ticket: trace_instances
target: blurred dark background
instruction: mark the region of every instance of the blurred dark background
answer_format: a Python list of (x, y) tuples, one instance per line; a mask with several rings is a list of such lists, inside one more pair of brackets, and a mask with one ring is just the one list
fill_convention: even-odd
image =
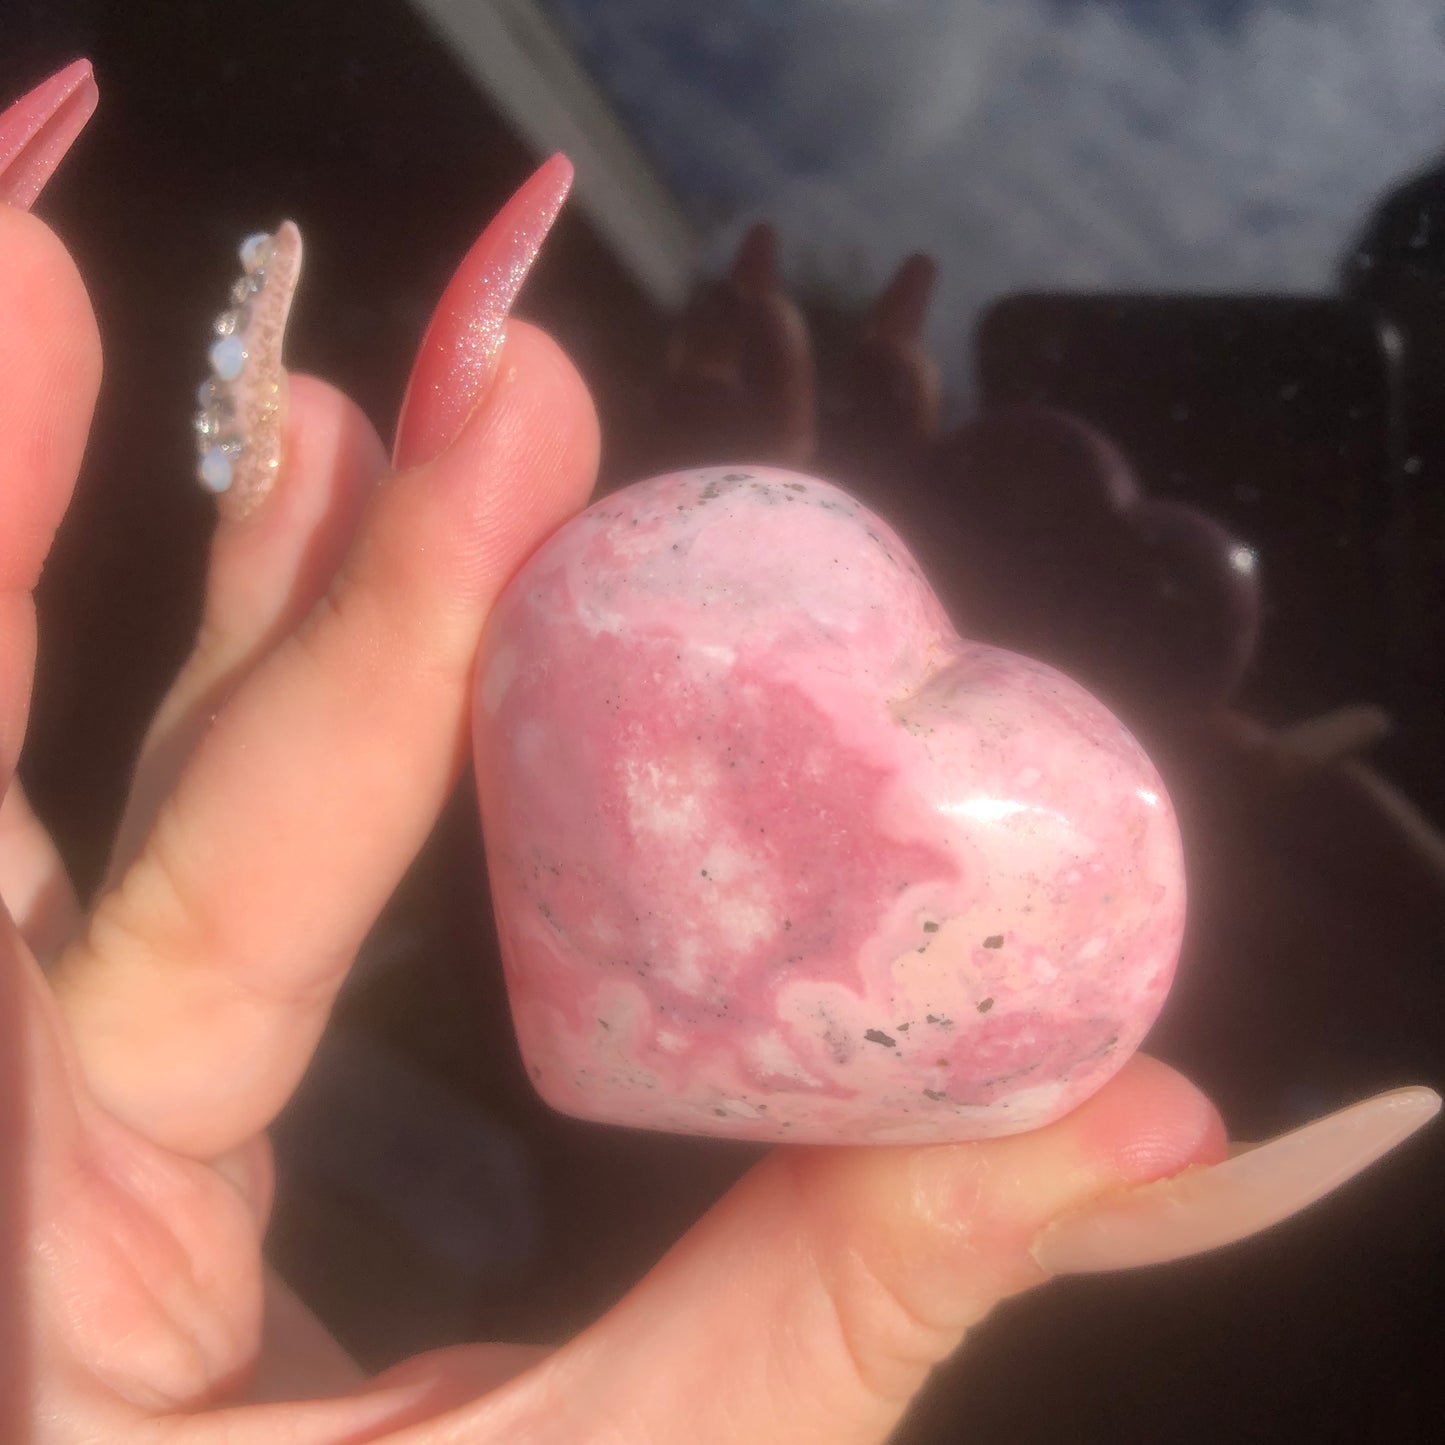
[[(944, 7), (959, 74), (898, 22), (865, 66), (876, 15), (849, 40), (818, 5), (488, 4), (10, 1), (0, 12), (0, 95), (14, 95), (78, 53), (94, 59), (102, 111), (40, 205), (87, 275), (107, 348), (107, 378), (83, 479), (42, 586), (42, 657), (24, 778), (85, 888), (98, 879), (137, 743), (196, 621), (212, 508), (191, 482), (193, 392), (240, 237), (291, 215), (308, 242), (289, 360), (350, 390), (388, 436), (415, 345), (440, 286), (483, 222), (548, 149), (572, 151), (580, 183), (519, 308), (558, 335), (595, 391), (605, 431), (604, 487), (671, 465), (766, 459), (813, 467), (852, 486), (912, 540), (964, 629), (1052, 657), (1105, 694), (1146, 740), (1175, 794), (1185, 828), (1194, 904), (1180, 981), (1150, 1046), (1207, 1088), (1240, 1138), (1260, 1137), (1382, 1086), (1445, 1079), (1445, 868), (1441, 698), (1445, 693), (1445, 176), (1429, 160), (1445, 138), (1445, 39), (1428, 7), (1390, 0), (1362, 32), (1354, 10), (1329, 3), (1144, 6), (1106, 0)], [(466, 1336), (559, 1339), (614, 1300), (754, 1157), (738, 1146), (604, 1129), (553, 1116), (528, 1091), (508, 1026), (473, 804), (464, 788), (368, 942), (317, 1065), (277, 1133), (282, 1184), (270, 1252), (281, 1269), (368, 1366)], [(1445, 1145), (1433, 1132), (1298, 1221), (1218, 1256), (1131, 1276), (1060, 1284), (1003, 1309), (939, 1377), (899, 1437), (906, 1441), (1436, 1440), (1444, 1413)], [(1349, 719), (1340, 709), (1368, 702), (1393, 721), (1366, 757)], [(1246, 107), (1277, 103), (1273, 133)], [(811, 348), (787, 340), (800, 313)]]

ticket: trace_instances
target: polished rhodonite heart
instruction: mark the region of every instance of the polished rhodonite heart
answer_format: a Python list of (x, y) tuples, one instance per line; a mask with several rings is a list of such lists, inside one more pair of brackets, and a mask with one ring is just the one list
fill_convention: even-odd
[(1098, 1089), (1136, 1049), (1163, 1002), (1173, 974), (1185, 915), (1182, 861), (1174, 814), (1153, 766), (1124, 726), (1078, 685), (1042, 664), (959, 637), (895, 532), (835, 487), (803, 475), (745, 466), (666, 475), (606, 497), (552, 536), (510, 584), (487, 630), (474, 699), (477, 768), (490, 874), (515, 1026), (529, 1073), (547, 1101), (570, 1114), (656, 1129), (826, 1143), (952, 1140), (1014, 1133), (1049, 1123)]

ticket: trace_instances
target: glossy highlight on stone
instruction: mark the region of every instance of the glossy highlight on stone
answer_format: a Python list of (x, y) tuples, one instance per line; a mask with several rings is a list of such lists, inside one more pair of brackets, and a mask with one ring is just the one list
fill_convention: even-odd
[(1057, 1119), (1102, 1086), (1141, 1043), (1171, 983), (1184, 923), (1184, 877), (1175, 816), (1156, 771), (1127, 729), (1081, 687), (1043, 664), (959, 637), (897, 534), (840, 490), (812, 477), (747, 465), (665, 475), (606, 497), (552, 536), (517, 575), (496, 609), (479, 659), (474, 704), (477, 774), (496, 914), (515, 1026), (529, 1073), (545, 1100), (571, 1115), (654, 1129), (812, 1143), (945, 1141), (1014, 1134)]

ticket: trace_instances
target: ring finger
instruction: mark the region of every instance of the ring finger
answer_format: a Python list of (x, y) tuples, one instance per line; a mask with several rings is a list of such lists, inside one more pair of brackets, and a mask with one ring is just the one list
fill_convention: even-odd
[(158, 709), (143, 743), (111, 861), (108, 882), (113, 882), (133, 860), (186, 761), (221, 706), (272, 647), (289, 634), (326, 591), (353, 538), (364, 505), (386, 467), (385, 451), (373, 427), (353, 402), (327, 383), (296, 375), (289, 379), (290, 410), (278, 483), (260, 505), (242, 515), (223, 509), (213, 541), (201, 621), (194, 649)]

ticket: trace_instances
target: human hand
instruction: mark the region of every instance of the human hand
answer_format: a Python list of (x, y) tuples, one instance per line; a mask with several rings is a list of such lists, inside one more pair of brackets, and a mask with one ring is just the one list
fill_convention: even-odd
[(939, 272), (935, 259), (924, 253), (913, 253), (902, 262), (862, 315), (854, 344), (843, 365), (819, 448), (823, 473), (875, 494), (897, 486), (900, 479), (916, 475), (936, 441), (942, 407), (942, 376), (925, 343), (925, 324)]
[[(752, 1172), (622, 1302), (587, 1332), (550, 1354), (509, 1346), (464, 1346), (417, 1358), (367, 1382), (298, 1302), (266, 1280), (261, 1250), (271, 1188), (264, 1132), (302, 1074), (357, 944), (425, 835), (463, 764), (471, 662), (491, 601), (531, 548), (585, 500), (596, 464), (597, 428), (581, 379), (545, 336), (501, 319), (566, 180), (552, 165), (488, 228), (450, 286), (422, 349), (391, 466), (379, 439), (352, 403), (320, 381), (291, 377), (284, 463), (270, 493), (246, 514), (222, 504), (196, 648), (161, 706), (140, 757), (109, 880), (86, 912), (69, 892), (60, 861), (12, 782), (0, 820), (0, 1156), (7, 1168), (0, 1225), (0, 1439), (150, 1445), (645, 1441), (879, 1442), (928, 1373), (998, 1301), (1062, 1271), (1149, 1262), (1234, 1239), (1308, 1201), (1423, 1122), (1435, 1105), (1425, 1090), (1394, 1095), (1216, 1169), (1228, 1152), (1222, 1125), (1206, 1099), (1164, 1065), (1138, 1058), (1082, 1109), (1044, 1131), (989, 1143), (916, 1149), (778, 1150)], [(30, 216), (0, 209), (0, 767), (9, 781), (21, 746), (34, 657), (34, 584), (78, 468), (100, 372), (99, 340), (81, 280), (59, 242)]]
[(767, 223), (751, 226), (740, 243), (728, 276), (699, 285), (682, 315), (667, 354), (658, 407), (663, 433), (654, 461), (661, 470), (697, 464), (703, 457), (744, 456), (751, 461), (801, 466), (812, 457), (817, 445), (816, 374), (810, 334), (804, 315), (783, 289), (776, 231)]

